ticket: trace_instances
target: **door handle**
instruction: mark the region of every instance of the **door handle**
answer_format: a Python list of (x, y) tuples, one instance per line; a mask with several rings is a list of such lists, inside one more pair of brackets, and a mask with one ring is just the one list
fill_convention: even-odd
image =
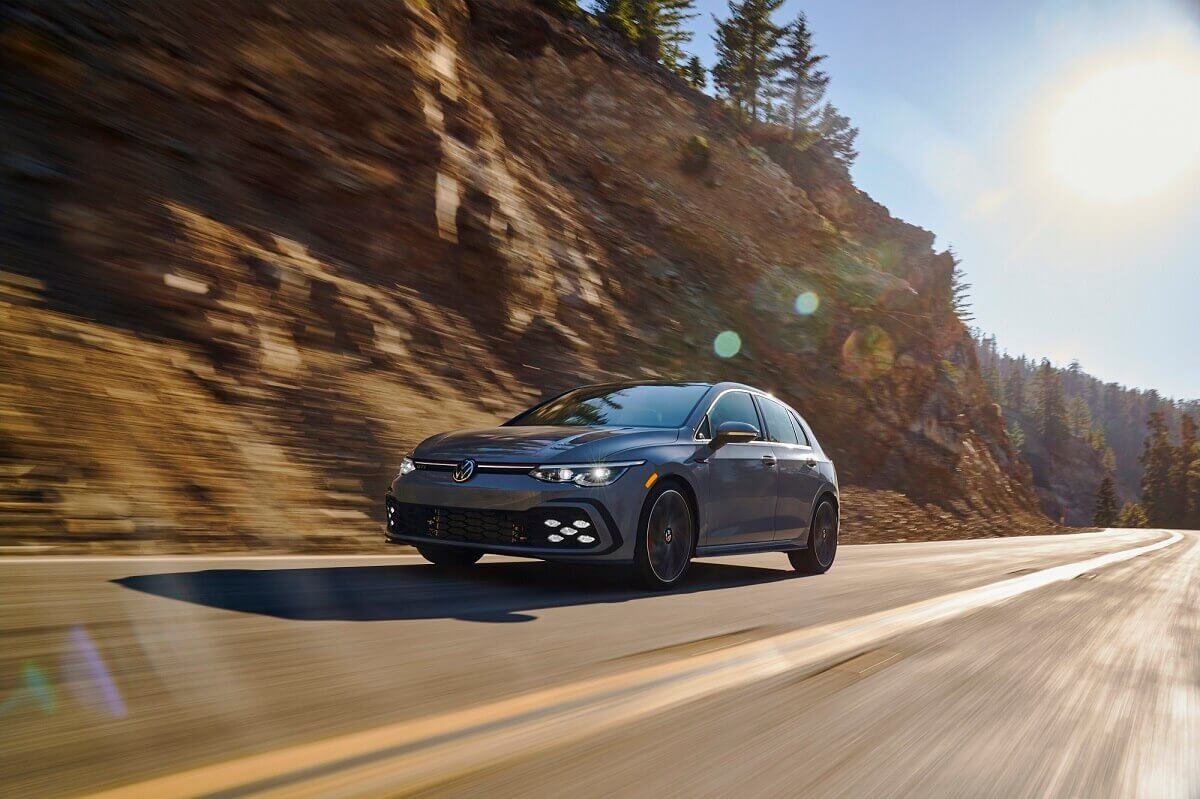
[(776, 456), (767, 454), (769, 455), (763, 455), (762, 458), (763, 463), (768, 467), (774, 467), (777, 461)]
[(809, 458), (805, 459), (805, 466), (809, 468), (814, 468), (817, 462), (815, 458)]

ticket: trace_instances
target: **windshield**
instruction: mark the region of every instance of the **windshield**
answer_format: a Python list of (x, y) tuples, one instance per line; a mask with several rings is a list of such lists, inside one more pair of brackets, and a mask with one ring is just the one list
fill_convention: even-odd
[(609, 386), (578, 389), (534, 407), (507, 424), (520, 426), (576, 426), (680, 428), (709, 387), (704, 385), (640, 385), (616, 388)]

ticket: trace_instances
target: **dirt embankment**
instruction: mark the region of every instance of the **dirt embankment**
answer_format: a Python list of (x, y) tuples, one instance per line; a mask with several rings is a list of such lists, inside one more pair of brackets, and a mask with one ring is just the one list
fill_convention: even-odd
[[(900, 222), (852, 186), (841, 168), (763, 134), (735, 134), (714, 103), (592, 29), (548, 17), (523, 0), (425, 3), (15, 3), (0, 12), (1, 105), (0, 224), (0, 543), (78, 549), (198, 548), (353, 549), (378, 546), (380, 496), (401, 454), (428, 433), (495, 422), (539, 396), (573, 383), (623, 377), (741, 379), (778, 393), (812, 418), (847, 484), (846, 536), (850, 541), (1049, 530), (983, 387), (971, 343), (950, 307), (951, 257), (933, 250), (933, 234)], [(680, 148), (693, 135), (709, 142), (710, 166), (684, 170)], [(723, 329), (740, 335), (740, 353), (720, 359), (711, 344)]]

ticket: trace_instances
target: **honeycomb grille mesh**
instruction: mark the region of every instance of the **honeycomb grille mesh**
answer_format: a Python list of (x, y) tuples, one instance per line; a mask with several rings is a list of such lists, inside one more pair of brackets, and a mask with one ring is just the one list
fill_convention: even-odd
[(391, 523), (394, 531), (402, 534), (442, 540), (483, 544), (523, 545), (528, 543), (524, 513), (520, 512), (489, 509), (450, 508), (404, 503), (395, 503)]

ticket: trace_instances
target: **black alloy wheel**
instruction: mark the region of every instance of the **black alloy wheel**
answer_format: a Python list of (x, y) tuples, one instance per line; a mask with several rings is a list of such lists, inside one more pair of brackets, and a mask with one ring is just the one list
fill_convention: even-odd
[(639, 535), (635, 566), (640, 581), (649, 588), (660, 590), (678, 583), (686, 572), (692, 557), (695, 538), (695, 520), (687, 498), (678, 490), (667, 485), (648, 500), (649, 508), (643, 515), (642, 528)]
[(821, 499), (813, 515), (808, 544), (805, 549), (789, 552), (788, 556), (792, 565), (798, 572), (810, 574), (820, 574), (826, 572), (833, 564), (837, 550), (839, 523), (837, 507), (828, 499)]

